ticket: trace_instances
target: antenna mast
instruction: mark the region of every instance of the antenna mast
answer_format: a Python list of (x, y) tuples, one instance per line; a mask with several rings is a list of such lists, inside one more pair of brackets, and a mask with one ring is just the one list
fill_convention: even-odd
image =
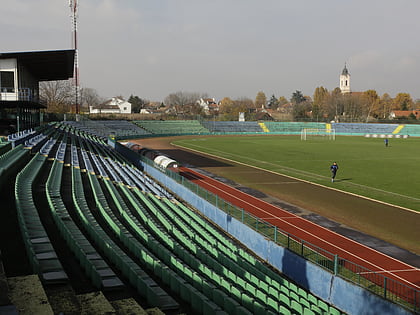
[(80, 90), (79, 71), (78, 52), (77, 29), (77, 13), (78, 5), (77, 0), (69, 0), (69, 5), (71, 13), (70, 15), (72, 24), (72, 47), (75, 51), (74, 68), (74, 76), (75, 94), (75, 98), (76, 114), (79, 114), (80, 110)]

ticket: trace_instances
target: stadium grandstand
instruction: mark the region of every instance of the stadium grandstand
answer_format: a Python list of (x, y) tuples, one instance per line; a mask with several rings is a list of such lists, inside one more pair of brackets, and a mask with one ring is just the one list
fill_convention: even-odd
[[(195, 184), (122, 145), (118, 140), (169, 135), (234, 134), (298, 134), (305, 128), (335, 130), (337, 135), (389, 134), (394, 135), (420, 136), (419, 127), (404, 125), (299, 123), (283, 122), (175, 120), (162, 121), (88, 120), (81, 116), (75, 121), (45, 123), (42, 110), (46, 107), (39, 98), (39, 81), (67, 80), (73, 76), (75, 50), (0, 54), (0, 65), (13, 70), (6, 73), (0, 97), (0, 139), (0, 184), (2, 203), (0, 214), (0, 314), (291, 314), (338, 314), (367, 312), (401, 314), (420, 311), (418, 294), (402, 296), (381, 284), (369, 282), (364, 288), (338, 276), (340, 268), (338, 259), (319, 255), (312, 247), (287, 236), (287, 245), (264, 235), (261, 228), (271, 227), (265, 221), (252, 219), (260, 225), (260, 230), (226, 212), (226, 205), (232, 212), (233, 206), (207, 191), (203, 192)], [(302, 253), (309, 248), (311, 257), (321, 257), (322, 267)], [(254, 249), (256, 244), (274, 256), (269, 259)], [(281, 268), (286, 262), (293, 267)], [(251, 217), (242, 211), (242, 217)]]
[[(341, 314), (338, 309), (326, 303), (278, 272), (274, 271), (262, 261), (245, 250), (227, 235), (211, 224), (189, 206), (176, 199), (140, 170), (134, 167), (119, 153), (111, 148), (99, 137), (90, 134), (67, 123), (49, 125), (20, 139), (31, 146), (18, 145), (1, 156), (1, 169), (14, 170), (13, 166), (26, 157), (27, 164), (17, 172), (14, 197), (16, 204), (17, 221), (31, 271), (39, 276), (41, 283), (47, 287), (58, 284), (67, 285), (71, 284), (73, 270), (68, 270), (69, 256), (73, 255), (74, 262), (92, 287), (105, 292), (123, 290), (127, 287), (135, 289), (145, 305), (158, 307), (163, 311), (188, 309), (196, 313), (260, 314), (281, 313), (302, 313), (304, 309), (317, 313)], [(59, 235), (65, 242), (65, 249), (59, 248), (54, 236), (50, 237), (52, 226), (58, 231)], [(32, 189), (35, 182), (46, 186), (43, 197), (41, 191)], [(14, 173), (1, 177), (3, 188)], [(40, 199), (44, 199), (48, 209), (41, 209)]]
[[(337, 314), (352, 313), (347, 300), (355, 298), (360, 289), (372, 302), (359, 301), (369, 307), (374, 304), (377, 310), (391, 310), (395, 314), (406, 314), (406, 310), (391, 302), (345, 282), (324, 281), (316, 289), (280, 271), (246, 248), (248, 244), (236, 240), (219, 226), (212, 223), (200, 212), (205, 203), (186, 180), (181, 184), (171, 182), (167, 174), (139, 156), (140, 164), (133, 163), (132, 152), (111, 138), (139, 135), (190, 133), (204, 129), (198, 121), (177, 123), (188, 128), (161, 127), (166, 123), (157, 121), (154, 127), (143, 122), (132, 123), (120, 121), (84, 121), (52, 123), (11, 135), (0, 143), (0, 186), (4, 192), (3, 200), (9, 211), (2, 211), (0, 217), (2, 260), (0, 271), (0, 310), (19, 309), (11, 297), (17, 281), (35, 281), (47, 299), (45, 313), (81, 312), (84, 302), (96, 291), (95, 298), (111, 312), (118, 312), (119, 305), (126, 303), (138, 311), (155, 308), (164, 313), (219, 314)], [(300, 265), (306, 265), (306, 274), (312, 268), (321, 278), (330, 273), (303, 261), (298, 255), (285, 251)], [(266, 129), (292, 133), (308, 124), (287, 124), (283, 130), (275, 123), (266, 123)], [(259, 124), (238, 123), (232, 133), (245, 133), (256, 125), (263, 132)], [(65, 292), (71, 306), (52, 302), (57, 291)], [(264, 240), (273, 252), (285, 250), (279, 246)], [(237, 222), (238, 228), (244, 233), (249, 230)], [(341, 289), (330, 287), (331, 283), (341, 283)], [(185, 187), (191, 187), (185, 194)], [(320, 128), (318, 124), (310, 126)]]

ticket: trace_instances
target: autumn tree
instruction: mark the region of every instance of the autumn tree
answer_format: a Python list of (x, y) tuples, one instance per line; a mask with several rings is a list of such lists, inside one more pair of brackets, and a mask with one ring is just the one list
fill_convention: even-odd
[(384, 93), (380, 99), (381, 108), (381, 110), (382, 108), (380, 117), (383, 119), (384, 119), (388, 118), (390, 113), (392, 109), (393, 104), (393, 100), (388, 93)]
[(332, 119), (336, 122), (339, 122), (339, 119), (342, 115), (344, 111), (344, 98), (342, 93), (341, 92), (340, 87), (339, 89), (338, 87), (331, 91), (331, 92), (326, 105), (326, 114), (328, 118), (328, 119)]
[(266, 104), (267, 103), (267, 99), (265, 93), (263, 91), (259, 91), (257, 94), (255, 101), (255, 107), (259, 108), (263, 108)]
[(402, 110), (411, 110), (413, 107), (414, 102), (413, 101), (409, 93), (398, 93), (395, 98), (394, 100), (394, 104), (393, 109)]
[(346, 93), (347, 94), (342, 94), (339, 99), (339, 108), (343, 108), (342, 109), (341, 119), (345, 121), (359, 121), (363, 115), (363, 108), (360, 95), (356, 94)]
[(244, 109), (243, 111), (247, 112), (251, 112), (254, 111), (255, 107), (253, 100), (249, 98), (245, 97), (242, 97), (235, 100), (234, 101), (236, 105)]
[(281, 96), (280, 98), (279, 96), (278, 103), (279, 106), (284, 105), (290, 102), (283, 96)]
[(321, 86), (316, 88), (314, 93), (312, 107), (312, 116), (318, 120), (318, 118), (323, 116), (323, 114), (327, 112), (327, 104), (329, 97), (329, 93), (327, 89)]
[(363, 91), (362, 98), (364, 109), (365, 116), (366, 118), (366, 122), (369, 122), (368, 121), (371, 116), (376, 118), (379, 116), (380, 112), (380, 100), (378, 95), (376, 91), (374, 90), (368, 90), (364, 92)]

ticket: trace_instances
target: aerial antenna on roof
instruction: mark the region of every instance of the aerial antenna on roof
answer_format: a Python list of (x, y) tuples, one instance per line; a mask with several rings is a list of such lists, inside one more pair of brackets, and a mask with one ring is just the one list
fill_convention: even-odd
[(74, 66), (74, 77), (73, 75), (75, 90), (75, 108), (77, 116), (75, 117), (77, 118), (80, 111), (80, 88), (79, 73), (78, 52), (77, 29), (77, 16), (78, 4), (77, 0), (69, 0), (69, 5), (71, 13), (70, 15), (72, 23), (72, 47), (75, 51)]

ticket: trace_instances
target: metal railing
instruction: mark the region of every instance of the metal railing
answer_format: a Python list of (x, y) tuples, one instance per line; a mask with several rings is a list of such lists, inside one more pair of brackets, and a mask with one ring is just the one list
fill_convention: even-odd
[(271, 240), (277, 244), (291, 251), (307, 260), (344, 279), (362, 287), (367, 290), (381, 297), (416, 313), (420, 313), (420, 291), (401, 282), (369, 269), (338, 256), (285, 231), (235, 206), (182, 176), (177, 173), (167, 169), (165, 170), (155, 166), (153, 162), (147, 158), (141, 157), (143, 162), (158, 169), (177, 182), (223, 211)]
[(40, 101), (38, 93), (36, 93), (33, 89), (27, 88), (17, 88), (19, 89), (2, 87), (0, 90), (0, 100), (5, 101), (27, 101), (38, 102)]

